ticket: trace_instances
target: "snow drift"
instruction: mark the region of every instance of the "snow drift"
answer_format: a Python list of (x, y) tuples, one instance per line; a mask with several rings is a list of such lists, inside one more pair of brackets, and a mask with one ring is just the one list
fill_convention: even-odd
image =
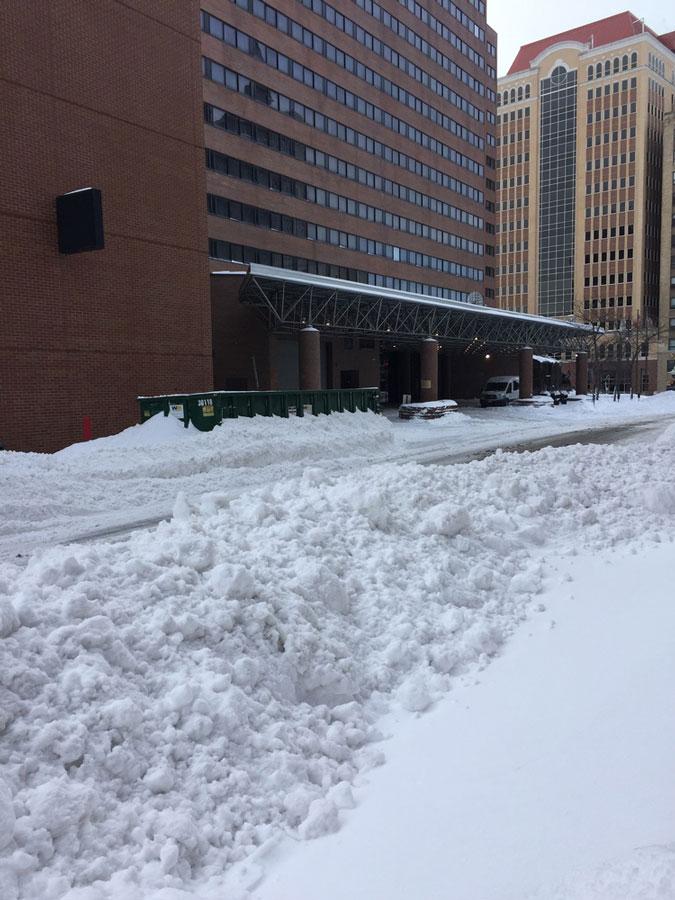
[[(543, 556), (583, 539), (587, 549), (643, 540), (673, 526), (672, 504), (659, 505), (651, 483), (673, 490), (672, 436), (638, 456), (633, 448), (586, 446), (519, 455), (499, 453), (480, 462), (446, 468), (382, 465), (331, 478), (321, 469), (308, 469), (303, 477), (232, 500), (214, 492), (195, 502), (180, 495), (171, 521), (117, 543), (55, 548), (31, 559), (24, 568), (6, 563), (0, 569), (0, 897), (52, 900), (66, 896), (86, 900), (106, 898), (111, 877), (123, 897), (161, 887), (190, 889), (219, 882), (227, 870), (284, 829), (307, 839), (338, 828), (355, 774), (383, 761), (376, 721), (392, 701), (421, 712), (452, 686), (453, 679), (486, 664), (521, 620), (535, 609), (544, 571)], [(621, 479), (599, 477), (600, 472), (621, 472)]]

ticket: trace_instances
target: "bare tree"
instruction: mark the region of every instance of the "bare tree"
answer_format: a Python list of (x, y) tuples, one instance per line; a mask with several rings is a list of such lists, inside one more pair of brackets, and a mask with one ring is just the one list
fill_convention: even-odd
[(585, 317), (584, 322), (591, 327), (591, 340), (589, 346), (589, 367), (591, 374), (592, 399), (594, 403), (598, 399), (600, 391), (599, 369), (600, 349), (599, 339), (605, 332), (601, 329), (598, 322)]
[(627, 320), (619, 320), (618, 327), (603, 331), (597, 328), (597, 323), (593, 323), (593, 371), (594, 397), (599, 396), (600, 386), (603, 382), (607, 391), (612, 388), (614, 399), (619, 401), (622, 390), (629, 386), (631, 400), (636, 394), (640, 398), (645, 386), (644, 374), (650, 350), (662, 337), (661, 328), (648, 316), (638, 315), (635, 321)]

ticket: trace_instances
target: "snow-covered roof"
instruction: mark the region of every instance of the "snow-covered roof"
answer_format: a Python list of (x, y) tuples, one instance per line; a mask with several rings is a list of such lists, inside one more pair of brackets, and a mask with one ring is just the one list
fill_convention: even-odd
[[(417, 293), (404, 291), (276, 267), (252, 263), (249, 266), (249, 276), (258, 279), (281, 281), (327, 289), (344, 294), (352, 293), (375, 298), (389, 299), (445, 309), (449, 308), (478, 316), (495, 317), (508, 320), (517, 320), (556, 328), (586, 331), (592, 331), (591, 326), (580, 322), (533, 315), (459, 301), (443, 299)], [(233, 270), (213, 271), (212, 276), (231, 275)], [(246, 273), (236, 272), (242, 276)]]

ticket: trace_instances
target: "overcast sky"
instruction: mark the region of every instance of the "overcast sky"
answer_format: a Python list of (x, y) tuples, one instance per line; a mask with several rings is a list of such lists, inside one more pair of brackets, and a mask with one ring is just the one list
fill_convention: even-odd
[(488, 22), (498, 33), (498, 72), (500, 76), (506, 73), (521, 45), (629, 9), (639, 18), (644, 17), (646, 24), (659, 34), (675, 30), (675, 11), (672, 4), (663, 0), (637, 0), (632, 4), (602, 0), (595, 0), (591, 3), (586, 0), (563, 0), (556, 2), (549, 0), (487, 0)]

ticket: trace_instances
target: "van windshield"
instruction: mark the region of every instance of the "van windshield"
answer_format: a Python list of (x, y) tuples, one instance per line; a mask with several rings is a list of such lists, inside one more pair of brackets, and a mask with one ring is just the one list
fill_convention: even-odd
[(496, 382), (488, 382), (485, 389), (487, 391), (494, 391), (501, 392), (506, 391), (508, 386), (508, 382), (502, 381)]

